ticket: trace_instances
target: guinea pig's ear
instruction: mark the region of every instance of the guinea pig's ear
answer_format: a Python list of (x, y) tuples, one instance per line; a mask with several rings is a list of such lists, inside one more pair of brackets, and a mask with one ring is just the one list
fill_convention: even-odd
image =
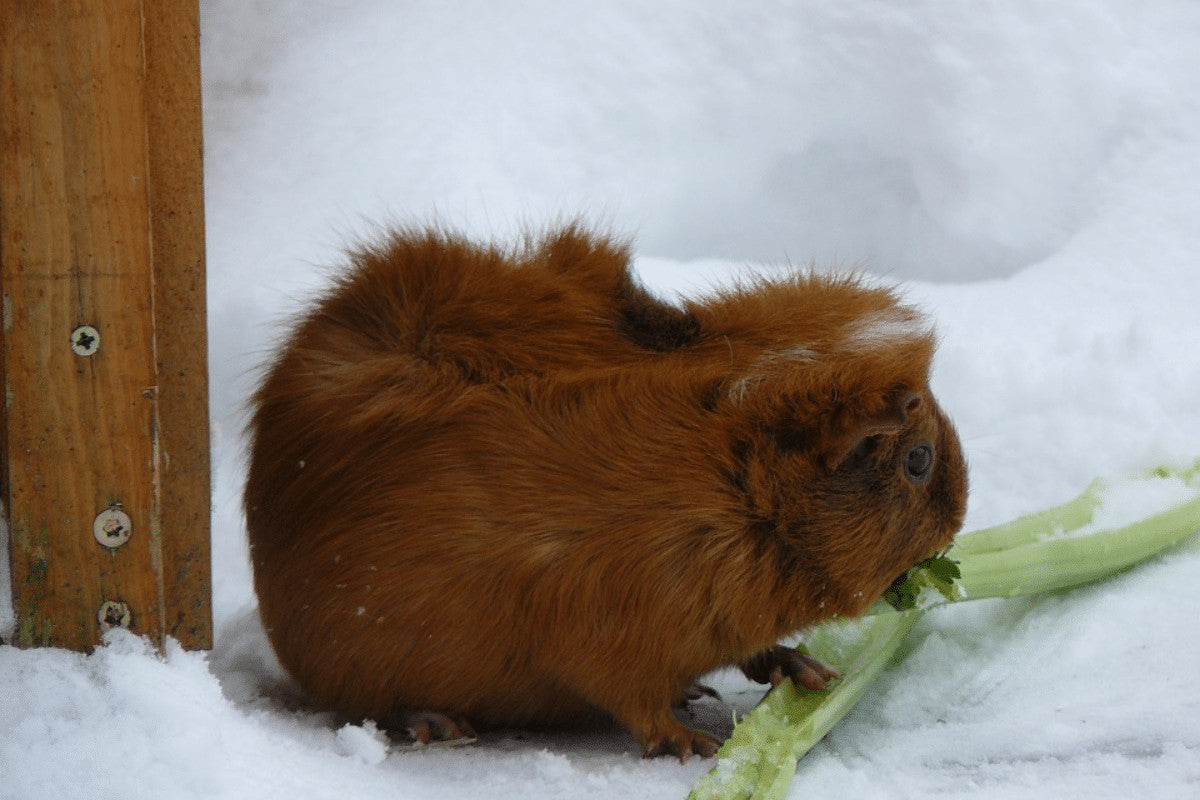
[(919, 408), (923, 401), (921, 394), (906, 387), (895, 387), (879, 398), (882, 402), (863, 403), (846, 409), (836, 417), (832, 429), (826, 432), (820, 454), (824, 466), (831, 471), (841, 468), (853, 454), (868, 451), (874, 437), (899, 432), (907, 423), (909, 416)]

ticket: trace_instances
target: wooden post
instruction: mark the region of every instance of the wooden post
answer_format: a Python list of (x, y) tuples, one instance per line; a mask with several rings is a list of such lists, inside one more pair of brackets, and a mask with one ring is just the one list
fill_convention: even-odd
[(160, 642), (168, 635), (193, 648), (211, 647), (208, 419), (197, 0), (4, 0), (0, 5), (0, 289), (3, 295), (3, 413), (0, 489), (8, 516), (17, 644), (89, 649), (108, 626), (121, 625)]

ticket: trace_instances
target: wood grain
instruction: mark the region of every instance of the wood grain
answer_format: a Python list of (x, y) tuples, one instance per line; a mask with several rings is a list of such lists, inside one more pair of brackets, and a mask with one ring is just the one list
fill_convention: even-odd
[[(135, 0), (19, 1), (0, 10), (0, 283), (4, 299), (5, 467), (18, 643), (86, 649), (100, 640), (97, 612), (105, 601), (123, 602), (131, 609), (131, 629), (160, 641), (168, 633), (197, 648), (209, 645), (208, 464), (204, 342), (202, 203), (199, 180), (198, 75), (150, 75), (150, 70), (196, 72), (195, 57), (179, 57), (189, 45), (174, 3), (170, 14)], [(91, 531), (96, 514), (119, 503), (134, 523), (129, 543), (113, 551), (98, 544)], [(77, 356), (70, 347), (70, 332), (85, 323), (100, 331), (100, 349), (90, 357)]]
[(203, 197), (203, 162), (198, 4), (176, 0), (143, 0), (146, 18), (155, 22), (144, 27), (146, 59), (150, 229), (155, 286), (154, 303), (157, 333), (155, 358), (158, 381), (159, 500), (162, 558), (164, 633), (193, 648), (211, 648), (210, 479), (207, 374), (207, 337)]

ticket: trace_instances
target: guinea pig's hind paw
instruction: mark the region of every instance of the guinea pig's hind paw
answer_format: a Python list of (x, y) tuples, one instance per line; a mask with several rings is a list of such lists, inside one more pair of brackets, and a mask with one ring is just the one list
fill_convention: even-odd
[(665, 734), (656, 740), (647, 742), (642, 758), (651, 758), (667, 755), (676, 755), (681, 763), (686, 763), (693, 754), (706, 758), (714, 756), (721, 746), (720, 742), (708, 734), (685, 727), (681, 724), (677, 729)]
[(478, 736), (468, 721), (462, 717), (441, 712), (421, 710), (397, 712), (388, 722), (393, 730), (406, 732), (416, 744), (423, 746), (434, 744), (468, 744), (478, 740)]

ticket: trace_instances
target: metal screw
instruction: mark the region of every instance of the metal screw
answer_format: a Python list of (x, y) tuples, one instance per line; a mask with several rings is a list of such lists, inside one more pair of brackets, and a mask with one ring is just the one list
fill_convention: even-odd
[(81, 325), (72, 332), (70, 338), (72, 351), (77, 355), (83, 357), (89, 357), (95, 354), (99, 348), (100, 336), (98, 331), (95, 327), (88, 325)]
[(132, 621), (132, 617), (129, 607), (125, 603), (117, 601), (104, 601), (97, 613), (97, 618), (102, 634), (118, 627), (128, 629)]
[(93, 533), (98, 543), (109, 549), (119, 548), (129, 540), (132, 534), (132, 520), (117, 503), (99, 513), (96, 517), (93, 524)]

